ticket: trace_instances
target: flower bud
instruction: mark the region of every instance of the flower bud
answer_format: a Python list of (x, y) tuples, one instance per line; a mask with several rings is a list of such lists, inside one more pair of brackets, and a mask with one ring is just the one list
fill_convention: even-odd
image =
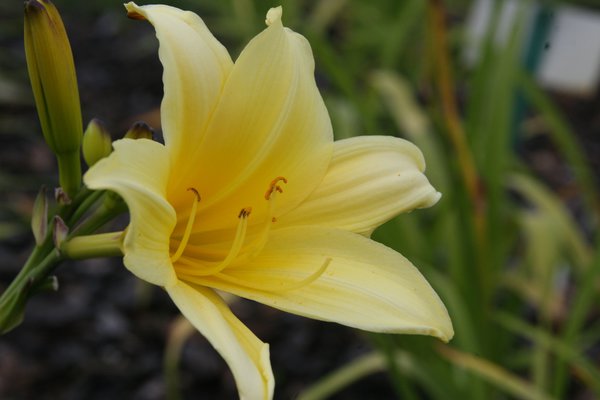
[(24, 26), (25, 48), (28, 69), (36, 105), (45, 141), (58, 158), (60, 183), (64, 189), (72, 198), (80, 186), (81, 180), (80, 149), (82, 130), (82, 122), (77, 82), (71, 49), (62, 20), (55, 6), (48, 0), (26, 0), (25, 5), (25, 22)]
[(99, 119), (92, 119), (89, 123), (84, 133), (83, 138), (82, 150), (84, 159), (88, 166), (90, 167), (103, 158), (107, 157), (112, 151), (112, 146), (111, 137), (104, 124)]
[(142, 121), (136, 121), (130, 128), (125, 135), (124, 138), (133, 139), (148, 139), (152, 140), (154, 135), (154, 131), (149, 125)]
[(67, 205), (71, 204), (72, 201), (70, 197), (63, 189), (59, 187), (60, 188), (55, 188), (54, 194), (54, 198), (56, 202), (60, 205)]
[(48, 209), (48, 205), (46, 193), (46, 187), (42, 186), (35, 200), (32, 213), (31, 226), (32, 230), (37, 246), (41, 246), (45, 238), (47, 233)]
[(54, 216), (53, 237), (53, 241), (56, 248), (60, 249), (62, 244), (67, 237), (69, 233), (69, 229), (63, 219), (59, 216)]

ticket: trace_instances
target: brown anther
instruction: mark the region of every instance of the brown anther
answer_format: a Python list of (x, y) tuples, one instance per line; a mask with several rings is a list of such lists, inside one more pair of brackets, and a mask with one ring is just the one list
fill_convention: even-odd
[(201, 198), (200, 194), (199, 193), (195, 188), (191, 187), (186, 189), (188, 190), (186, 191), (192, 191), (196, 196), (198, 202), (200, 202)]
[(269, 200), (272, 194), (276, 191), (280, 193), (284, 193), (282, 187), (278, 184), (280, 181), (286, 184), (288, 182), (286, 178), (282, 176), (278, 176), (272, 181), (271, 182), (269, 188), (265, 193), (265, 200)]
[(251, 207), (247, 207), (242, 209), (241, 209), (238, 215), (238, 218), (245, 218), (249, 216), (252, 210), (252, 208)]
[(277, 218), (276, 217), (272, 217), (271, 221), (274, 223), (277, 222)]
[(287, 184), (287, 182), (288, 182), (286, 178), (282, 176), (277, 176), (271, 183), (271, 185), (275, 185), (276, 184), (280, 181), (282, 181)]

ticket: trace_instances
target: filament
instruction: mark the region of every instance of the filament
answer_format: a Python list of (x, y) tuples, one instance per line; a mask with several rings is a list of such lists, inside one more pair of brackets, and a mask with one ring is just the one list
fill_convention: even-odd
[(277, 184), (280, 182), (287, 184), (288, 180), (282, 176), (278, 176), (270, 183), (269, 187), (264, 196), (269, 203), (265, 221), (263, 227), (259, 233), (257, 238), (250, 246), (251, 251), (250, 255), (250, 259), (255, 258), (263, 249), (267, 242), (272, 225), (277, 219), (274, 217), (275, 201), (279, 193), (283, 193), (283, 189)]
[(175, 263), (180, 258), (184, 251), (190, 237), (192, 229), (196, 215), (197, 207), (201, 199), (199, 194), (197, 190), (193, 188), (188, 188), (187, 191), (192, 191), (195, 195), (192, 205), (191, 212), (189, 217), (187, 223), (182, 239), (175, 253), (171, 257), (171, 263)]
[(178, 266), (178, 272), (194, 276), (201, 276), (212, 275), (220, 272), (223, 270), (233, 262), (239, 254), (245, 240), (248, 226), (248, 218), (251, 212), (251, 208), (245, 208), (240, 211), (238, 217), (240, 220), (237, 227), (235, 236), (230, 249), (226, 257), (221, 262), (207, 268), (201, 267), (199, 269), (199, 263), (195, 261), (185, 258), (183, 258), (179, 261), (185, 266)]

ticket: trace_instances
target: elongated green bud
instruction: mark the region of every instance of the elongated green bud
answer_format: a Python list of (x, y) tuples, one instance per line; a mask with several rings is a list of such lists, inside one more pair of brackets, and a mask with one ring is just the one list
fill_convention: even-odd
[(58, 158), (60, 184), (68, 195), (73, 197), (81, 185), (80, 149), (82, 133), (82, 122), (77, 82), (71, 49), (62, 20), (55, 6), (48, 0), (26, 0), (25, 5), (25, 22), (24, 26), (25, 48), (28, 69), (36, 105), (45, 141)]
[(31, 226), (37, 246), (41, 246), (46, 236), (48, 227), (47, 220), (48, 222), (48, 205), (46, 191), (46, 187), (42, 186), (36, 198), (34, 203), (31, 222)]
[(123, 138), (134, 139), (148, 139), (152, 140), (154, 135), (154, 131), (149, 125), (142, 121), (137, 121), (131, 126)]
[(84, 133), (82, 148), (84, 160), (89, 167), (95, 164), (99, 160), (108, 156), (112, 151), (112, 143), (110, 134), (103, 123), (99, 120), (94, 118), (89, 123)]

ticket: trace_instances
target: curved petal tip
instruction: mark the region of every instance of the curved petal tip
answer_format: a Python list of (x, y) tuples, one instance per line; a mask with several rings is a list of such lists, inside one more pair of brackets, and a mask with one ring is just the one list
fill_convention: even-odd
[(140, 7), (134, 2), (129, 2), (124, 4), (125, 9), (126, 7), (127, 13), (127, 17), (131, 19), (140, 20), (145, 20), (146, 18), (144, 14), (140, 12)]
[(434, 189), (433, 193), (425, 199), (423, 203), (420, 208), (427, 208), (431, 207), (437, 203), (441, 199), (442, 195), (443, 194), (439, 192)]
[(266, 17), (265, 22), (267, 26), (271, 26), (272, 24), (276, 22), (281, 21), (282, 13), (282, 6), (278, 6), (270, 9), (269, 10), (266, 15)]

